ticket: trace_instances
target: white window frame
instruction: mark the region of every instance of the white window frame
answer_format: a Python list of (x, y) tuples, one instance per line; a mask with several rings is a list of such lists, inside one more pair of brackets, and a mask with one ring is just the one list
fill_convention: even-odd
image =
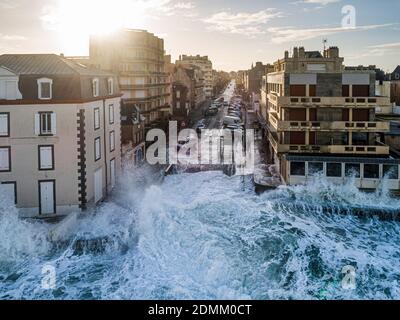
[(94, 111), (94, 130), (99, 130), (101, 127), (101, 121), (100, 108), (95, 108)]
[[(35, 115), (35, 134), (39, 136), (51, 136), (56, 135), (56, 127), (57, 129), (56, 122), (56, 113), (55, 113), (51, 111), (43, 111), (45, 112), (40, 112), (36, 114)], [(48, 127), (48, 122), (45, 129), (47, 130), (43, 130), (44, 124), (43, 120), (47, 121), (48, 120), (47, 116), (44, 120), (44, 115), (50, 116), (50, 130)]]
[(0, 112), (0, 137), (9, 137), (10, 135), (10, 113), (8, 112)]
[(113, 78), (109, 78), (108, 81), (108, 93), (109, 95), (113, 95), (114, 93), (114, 80)]
[[(39, 145), (38, 148), (38, 157), (39, 167), (39, 171), (50, 171), (55, 170), (54, 150), (54, 145)], [(45, 149), (48, 150), (50, 150), (50, 155), (51, 163), (49, 164), (43, 164), (44, 157), (43, 157), (42, 153)]]
[(110, 131), (109, 135), (110, 151), (111, 152), (115, 151), (115, 131)]
[(111, 124), (111, 125), (115, 123), (115, 111), (114, 104), (110, 104), (109, 107), (109, 124)]
[[(38, 99), (43, 100), (51, 100), (52, 98), (52, 90), (53, 80), (48, 78), (42, 78), (37, 80), (38, 90)], [(49, 84), (50, 88), (49, 97), (43, 97), (42, 94), (42, 84)]]
[(99, 97), (99, 80), (100, 79), (96, 78), (92, 80), (92, 89), (93, 97)]
[(100, 137), (96, 137), (94, 141), (94, 154), (95, 162), (101, 160), (101, 139)]
[(0, 149), (1, 153), (4, 153), (4, 150), (6, 150), (7, 160), (8, 164), (0, 168), (0, 172), (11, 172), (11, 147), (9, 146), (1, 146)]

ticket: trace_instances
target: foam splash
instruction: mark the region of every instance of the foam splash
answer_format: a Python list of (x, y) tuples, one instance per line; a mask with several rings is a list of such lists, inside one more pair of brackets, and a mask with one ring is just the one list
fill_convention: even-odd
[[(83, 219), (73, 235), (71, 243), (65, 248), (49, 253), (46, 242), (39, 237), (43, 227), (15, 220), (5, 213), (17, 209), (1, 206), (2, 225), (9, 224), (0, 235), (0, 247), (8, 252), (18, 253), (7, 255), (9, 264), (5, 273), (0, 260), (0, 275), (10, 280), (0, 282), (0, 298), (11, 299), (25, 298), (32, 299), (400, 299), (400, 223), (325, 213), (323, 207), (339, 208), (357, 206), (367, 210), (378, 207), (399, 211), (400, 201), (387, 195), (384, 187), (372, 194), (361, 193), (350, 183), (345, 186), (335, 186), (321, 179), (308, 186), (284, 187), (260, 196), (255, 195), (250, 182), (240, 177), (227, 177), (217, 172), (168, 176), (163, 183), (136, 189), (134, 176), (126, 175), (125, 191)], [(73, 249), (77, 239), (111, 239), (101, 252), (84, 251), (77, 254)], [(40, 289), (41, 269), (44, 264), (54, 265), (57, 271), (57, 287), (54, 291)], [(343, 290), (341, 269), (348, 264), (356, 267), (356, 290)], [(20, 247), (28, 237), (35, 247)], [(12, 234), (14, 227), (19, 231)]]

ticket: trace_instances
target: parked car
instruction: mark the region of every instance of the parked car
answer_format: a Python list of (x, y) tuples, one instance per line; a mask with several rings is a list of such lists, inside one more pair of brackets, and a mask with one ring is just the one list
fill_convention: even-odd
[(219, 108), (214, 107), (210, 107), (206, 112), (206, 116), (213, 116), (217, 115), (219, 110), (217, 109)]
[(204, 121), (204, 120), (200, 122), (199, 122), (196, 127), (196, 131), (199, 135), (200, 134), (202, 130), (206, 129), (206, 127)]
[(225, 126), (232, 125), (243, 125), (243, 124), (242, 120), (238, 117), (232, 116), (226, 116), (223, 121), (223, 125)]

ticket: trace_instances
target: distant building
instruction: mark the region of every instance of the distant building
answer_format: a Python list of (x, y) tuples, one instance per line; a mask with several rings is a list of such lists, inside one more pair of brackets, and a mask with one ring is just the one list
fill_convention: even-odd
[(396, 104), (396, 106), (400, 106), (400, 64), (391, 74), (390, 78), (391, 82), (391, 102)]
[(189, 67), (193, 66), (197, 66), (203, 74), (205, 98), (210, 100), (213, 95), (213, 67), (212, 63), (207, 56), (202, 56), (198, 55), (194, 56), (182, 55), (176, 63), (177, 66)]
[(87, 68), (56, 55), (25, 55), (0, 55), (0, 181), (13, 198), (22, 215), (26, 217), (52, 217), (82, 210), (99, 202), (115, 187), (121, 164), (120, 152), (121, 148), (120, 135), (120, 104), (121, 98), (117, 78), (111, 73)]
[(118, 75), (120, 87), (123, 94), (122, 105), (123, 114), (129, 115), (139, 109), (140, 113), (144, 116), (146, 129), (166, 127), (170, 111), (169, 98), (169, 91), (168, 74), (165, 70), (164, 43), (163, 39), (157, 37), (153, 34), (143, 30), (132, 30), (128, 29), (106, 36), (92, 36), (90, 40), (90, 64), (104, 70), (110, 71)]
[(400, 184), (399, 171), (400, 160), (391, 157), (389, 147), (381, 141), (381, 136), (389, 131), (389, 123), (375, 120), (376, 110), (390, 109), (391, 105), (388, 97), (378, 97), (375, 93), (375, 70), (345, 68), (343, 64), (344, 59), (339, 56), (339, 48), (331, 47), (323, 53), (306, 51), (302, 48), (295, 48), (291, 57), (285, 51), (285, 57), (274, 63), (275, 72), (267, 74), (267, 91), (269, 142), (273, 161), (279, 169), (282, 178), (288, 185), (305, 183), (313, 179), (317, 173), (337, 183), (342, 183), (353, 177), (357, 186), (362, 189), (376, 189), (384, 177), (388, 177), (388, 188), (399, 191)]
[(244, 78), (243, 80), (245, 89), (250, 95), (254, 93), (260, 96), (262, 84), (262, 77), (266, 75), (269, 72), (273, 71), (273, 66), (268, 64), (269, 65), (265, 65), (261, 62), (256, 62), (255, 66), (252, 65), (251, 69), (245, 72), (243, 76)]
[(178, 123), (178, 129), (180, 130), (184, 129), (188, 127), (188, 116), (191, 110), (190, 105), (190, 90), (187, 86), (180, 82), (173, 82), (172, 107), (173, 105), (172, 120), (179, 122)]

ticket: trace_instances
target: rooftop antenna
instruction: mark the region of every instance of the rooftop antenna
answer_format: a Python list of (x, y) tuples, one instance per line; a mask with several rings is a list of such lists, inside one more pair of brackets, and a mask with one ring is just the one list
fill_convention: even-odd
[(324, 49), (324, 53), (326, 50), (326, 46), (328, 42), (328, 39), (324, 38), (323, 41)]

